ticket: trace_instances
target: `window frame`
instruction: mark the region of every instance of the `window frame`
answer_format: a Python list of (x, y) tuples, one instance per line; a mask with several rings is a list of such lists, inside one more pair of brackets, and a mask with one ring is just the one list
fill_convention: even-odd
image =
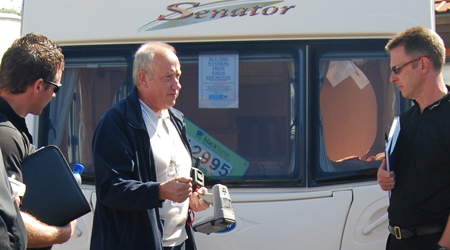
[[(389, 41), (385, 39), (374, 39), (370, 40), (349, 40), (336, 41), (332, 43), (320, 42), (310, 44), (309, 49), (310, 56), (309, 61), (311, 65), (310, 75), (312, 76), (310, 84), (311, 86), (311, 95), (317, 98), (309, 100), (312, 111), (310, 115), (311, 133), (315, 142), (310, 158), (313, 162), (309, 163), (311, 167), (309, 176), (310, 186), (320, 186), (344, 183), (351, 183), (376, 180), (378, 168), (379, 167), (361, 170), (354, 170), (338, 172), (326, 172), (320, 169), (320, 149), (319, 145), (320, 139), (318, 135), (320, 126), (320, 105), (319, 101), (320, 91), (319, 84), (320, 68), (320, 61), (326, 58), (352, 59), (365, 57), (385, 59), (389, 60), (389, 57), (384, 50), (384, 46)], [(400, 95), (396, 95), (400, 97), (397, 100), (400, 114), (405, 109), (404, 100)]]
[[(198, 51), (232, 51), (246, 53), (257, 51), (270, 51), (270, 53), (285, 53), (291, 55), (295, 63), (295, 76), (294, 85), (296, 89), (295, 106), (295, 118), (296, 130), (294, 142), (295, 146), (294, 173), (294, 178), (282, 180), (227, 180), (223, 181), (217, 180), (207, 181), (208, 186), (220, 182), (232, 187), (303, 187), (331, 185), (364, 181), (371, 181), (376, 179), (376, 169), (359, 173), (355, 171), (334, 173), (330, 175), (324, 175), (316, 170), (319, 160), (318, 139), (316, 135), (318, 124), (318, 116), (320, 109), (318, 102), (320, 91), (315, 83), (318, 82), (320, 59), (322, 55), (335, 52), (352, 54), (359, 53), (378, 53), (382, 52), (387, 39), (366, 39), (362, 40), (305, 41), (270, 41), (226, 42), (218, 43), (212, 42), (198, 44), (194, 43), (171, 43), (176, 49), (183, 68), (183, 57), (198, 56)], [(128, 85), (133, 87), (132, 78), (132, 65), (135, 52), (140, 45), (105, 45), (71, 46), (63, 47), (63, 52), (67, 59), (102, 57), (123, 57), (128, 64)], [(45, 129), (39, 129), (38, 146), (46, 145), (49, 128), (48, 117), (48, 106), (39, 119), (39, 126)], [(411, 105), (400, 98), (400, 112)], [(94, 183), (94, 177), (83, 175), (83, 183)]]

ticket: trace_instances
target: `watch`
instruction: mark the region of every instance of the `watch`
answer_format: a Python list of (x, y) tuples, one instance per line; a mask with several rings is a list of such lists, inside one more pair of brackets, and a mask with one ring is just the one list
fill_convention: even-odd
[(449, 250), (449, 248), (438, 245), (437, 250)]

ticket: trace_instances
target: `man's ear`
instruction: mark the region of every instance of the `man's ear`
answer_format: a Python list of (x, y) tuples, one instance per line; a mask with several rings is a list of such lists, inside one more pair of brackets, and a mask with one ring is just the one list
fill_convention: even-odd
[(144, 71), (140, 71), (138, 74), (138, 78), (141, 86), (144, 86), (142, 87), (147, 88), (148, 86), (148, 82), (149, 78), (146, 76), (148, 76), (146, 72)]
[(34, 82), (31, 86), (33, 87), (33, 92), (36, 93), (40, 92), (41, 91), (45, 90), (44, 82), (42, 78), (40, 78)]
[(425, 73), (429, 71), (433, 66), (431, 62), (431, 59), (427, 57), (422, 57), (420, 61), (419, 61), (422, 73)]

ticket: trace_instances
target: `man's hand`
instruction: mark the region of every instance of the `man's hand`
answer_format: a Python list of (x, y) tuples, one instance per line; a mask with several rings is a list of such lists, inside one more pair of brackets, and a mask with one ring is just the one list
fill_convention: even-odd
[(395, 186), (395, 173), (392, 171), (387, 171), (386, 162), (386, 160), (384, 159), (378, 170), (377, 177), (379, 184), (382, 190), (387, 191), (392, 190)]
[(190, 196), (190, 208), (196, 212), (202, 211), (208, 209), (210, 206), (211, 205), (207, 203), (198, 196), (205, 193), (207, 193), (207, 189), (205, 187), (201, 187), (201, 188), (196, 191), (198, 192), (193, 192)]
[(167, 200), (165, 199), (171, 200), (175, 202), (181, 203), (183, 202), (191, 195), (192, 191), (192, 178), (188, 177), (175, 177), (165, 182), (161, 183), (159, 191), (159, 199), (162, 200)]
[(62, 244), (68, 241), (73, 235), (75, 231), (76, 223), (77, 225), (77, 220), (74, 220), (72, 221), (66, 225), (61, 227), (57, 227), (60, 233), (58, 234), (60, 235), (57, 239), (55, 243), (60, 244)]

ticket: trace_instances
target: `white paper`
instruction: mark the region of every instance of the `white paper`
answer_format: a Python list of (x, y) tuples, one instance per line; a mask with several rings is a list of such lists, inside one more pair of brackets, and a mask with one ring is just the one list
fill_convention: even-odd
[(333, 87), (334, 87), (348, 77), (353, 74), (355, 70), (353, 66), (350, 62), (351, 61), (331, 61), (329, 65), (329, 68), (327, 73), (327, 77)]
[(239, 58), (238, 54), (208, 54), (199, 56), (199, 108), (238, 108), (239, 104), (238, 100), (239, 94)]
[(341, 82), (348, 77), (351, 77), (356, 84), (357, 84), (360, 89), (362, 89), (370, 83), (369, 79), (367, 77), (359, 68), (353, 61), (331, 61), (329, 67), (327, 74), (327, 77), (333, 87), (337, 86)]

